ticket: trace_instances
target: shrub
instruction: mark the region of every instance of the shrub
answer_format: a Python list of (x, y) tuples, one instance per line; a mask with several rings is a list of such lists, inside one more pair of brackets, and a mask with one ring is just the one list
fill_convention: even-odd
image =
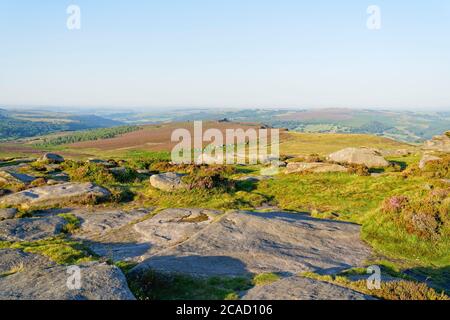
[(252, 282), (255, 286), (263, 286), (277, 281), (280, 280), (280, 276), (276, 274), (272, 273), (264, 273), (262, 274), (255, 275)]
[(41, 177), (36, 179), (30, 183), (30, 186), (35, 187), (43, 186), (47, 184), (47, 182), (45, 178)]
[(109, 189), (111, 193), (111, 200), (114, 202), (119, 203), (126, 202), (130, 202), (134, 200), (135, 195), (129, 188), (120, 186), (114, 186), (116, 187), (109, 188)]
[(44, 162), (40, 161), (36, 161), (29, 164), (30, 169), (35, 171), (42, 172), (46, 172), (47, 170), (46, 164)]
[(68, 173), (72, 181), (89, 182), (93, 182), (100, 185), (114, 183), (116, 178), (103, 166), (98, 164), (92, 163), (87, 163), (72, 161), (66, 161), (62, 166), (63, 170)]
[(448, 155), (441, 158), (443, 159), (431, 161), (427, 163), (422, 171), (429, 177), (440, 178), (450, 178), (450, 155)]
[(395, 196), (385, 200), (382, 205), (382, 211), (388, 213), (399, 213), (408, 205), (409, 201), (409, 199), (405, 196)]
[(233, 181), (226, 178), (226, 176), (233, 172), (232, 168), (224, 166), (208, 166), (204, 167), (200, 166), (201, 167), (194, 167), (191, 173), (183, 178), (183, 182), (187, 184), (189, 189), (210, 189), (215, 188), (234, 189), (235, 185)]
[(383, 203), (381, 210), (386, 214), (390, 214), (390, 218), (409, 233), (414, 234), (424, 239), (434, 241), (440, 239), (443, 231), (449, 224), (449, 189), (436, 189), (429, 193), (425, 198), (419, 199), (411, 200), (404, 196), (397, 196), (386, 199)]
[(443, 155), (440, 160), (434, 160), (427, 163), (423, 169), (421, 169), (416, 165), (411, 166), (403, 172), (403, 177), (421, 176), (429, 178), (450, 179), (450, 155)]
[(370, 172), (368, 167), (362, 164), (349, 164), (345, 166), (349, 169), (349, 173), (356, 174), (359, 176), (370, 176)]
[(116, 180), (121, 183), (125, 183), (132, 182), (138, 178), (138, 175), (136, 171), (128, 167), (126, 167), (124, 171), (121, 171), (113, 172), (113, 175)]
[(359, 280), (353, 281), (342, 275), (320, 275), (308, 272), (301, 274), (306, 277), (339, 285), (349, 288), (362, 293), (386, 300), (449, 300), (449, 297), (443, 292), (440, 293), (424, 284), (415, 281), (401, 280), (382, 282), (380, 289), (375, 289), (371, 290), (367, 288), (367, 284), (366, 280)]
[(61, 214), (57, 215), (59, 216), (66, 220), (66, 224), (64, 226), (62, 230), (62, 232), (67, 234), (71, 234), (80, 228), (81, 224), (80, 220), (74, 215), (72, 214)]
[(172, 164), (168, 161), (158, 161), (153, 163), (152, 163), (149, 168), (150, 170), (158, 172), (181, 172), (186, 173), (191, 172), (193, 168), (196, 165), (184, 164), (177, 164), (179, 165)]

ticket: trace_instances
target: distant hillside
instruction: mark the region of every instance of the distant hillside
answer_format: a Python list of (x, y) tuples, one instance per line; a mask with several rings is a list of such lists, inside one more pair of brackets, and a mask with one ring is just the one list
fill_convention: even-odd
[(155, 123), (160, 122), (178, 122), (200, 120), (216, 120), (225, 118), (233, 121), (262, 123), (281, 128), (286, 128), (292, 131), (307, 133), (357, 133), (377, 135), (407, 142), (422, 142), (449, 129), (450, 125), (450, 112), (423, 113), (404, 111), (335, 108), (323, 109), (272, 109), (220, 110), (212, 109), (203, 109), (167, 110), (161, 112), (156, 111), (145, 113), (127, 113), (121, 114), (117, 113), (111, 114), (116, 119), (131, 124)]
[(74, 131), (110, 127), (122, 125), (122, 122), (112, 120), (93, 115), (69, 115), (61, 113), (49, 112), (43, 112), (11, 111), (0, 109), (0, 117), (2, 120), (0, 123), (0, 140), (9, 140), (30, 137), (63, 131)]

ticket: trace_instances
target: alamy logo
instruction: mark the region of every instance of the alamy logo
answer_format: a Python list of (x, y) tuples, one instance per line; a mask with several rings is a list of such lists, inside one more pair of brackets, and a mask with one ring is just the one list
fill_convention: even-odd
[(81, 271), (80, 267), (76, 266), (69, 266), (67, 269), (67, 273), (69, 276), (66, 281), (66, 285), (69, 290), (80, 290), (81, 288)]
[(79, 6), (75, 5), (71, 5), (67, 7), (66, 13), (69, 15), (67, 19), (66, 25), (68, 30), (80, 30), (81, 28), (81, 10)]
[(372, 5), (367, 8), (367, 14), (371, 15), (368, 17), (367, 22), (367, 28), (370, 30), (380, 30), (381, 28), (381, 10), (379, 6), (376, 5)]
[(367, 282), (367, 288), (370, 290), (377, 290), (381, 289), (381, 270), (379, 266), (373, 265), (374, 266), (369, 266), (367, 269), (367, 273), (372, 274), (368, 277)]
[[(241, 164), (276, 163), (279, 159), (279, 129), (258, 129), (251, 128), (245, 129), (225, 129), (225, 138), (222, 130), (213, 127), (203, 132), (203, 123), (200, 121), (194, 121), (194, 137), (188, 129), (182, 128), (177, 129), (172, 132), (171, 140), (178, 143), (172, 150), (171, 157), (174, 164)], [(204, 142), (210, 143), (204, 148)]]

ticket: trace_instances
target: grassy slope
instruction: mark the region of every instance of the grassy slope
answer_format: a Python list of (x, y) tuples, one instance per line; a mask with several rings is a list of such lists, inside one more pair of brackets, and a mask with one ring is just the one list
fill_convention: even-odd
[(411, 148), (411, 145), (380, 137), (362, 134), (353, 134), (301, 133), (291, 132), (284, 141), (281, 141), (280, 149), (282, 154), (291, 155), (308, 155), (314, 153), (322, 155), (327, 155), (331, 153), (347, 147), (364, 147), (362, 146), (384, 149), (394, 149)]

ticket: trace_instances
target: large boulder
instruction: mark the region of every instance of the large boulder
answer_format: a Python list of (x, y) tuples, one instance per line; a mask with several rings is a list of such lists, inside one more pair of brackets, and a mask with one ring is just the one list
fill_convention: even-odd
[[(262, 213), (237, 211), (225, 214), (216, 222), (212, 223), (205, 227), (185, 241), (161, 251), (147, 259), (134, 268), (132, 272), (138, 274), (150, 269), (158, 272), (173, 273), (182, 273), (194, 276), (240, 276), (270, 272), (296, 274), (306, 271), (334, 272), (349, 268), (363, 265), (366, 259), (370, 257), (372, 251), (360, 240), (360, 227), (354, 224), (336, 221), (316, 219), (304, 214), (277, 212)], [(172, 229), (179, 228), (176, 224), (171, 223)], [(163, 232), (162, 239), (167, 235)], [(177, 234), (174, 230), (171, 234)]]
[(337, 164), (323, 163), (317, 162), (313, 163), (299, 162), (292, 162), (287, 164), (286, 173), (307, 172), (319, 173), (332, 172), (348, 172), (348, 169), (345, 167)]
[(50, 163), (58, 164), (63, 162), (65, 161), (63, 157), (57, 154), (51, 153), (46, 153), (38, 160), (40, 161)]
[(38, 205), (48, 205), (59, 204), (69, 202), (75, 202), (98, 201), (107, 199), (110, 195), (109, 191), (92, 183), (64, 183), (56, 185), (39, 187), (19, 192), (0, 198), (0, 205), (17, 206), (28, 207)]
[(431, 140), (425, 142), (424, 147), (424, 149), (428, 150), (432, 150), (442, 152), (450, 152), (450, 131), (442, 135), (433, 137)]
[(365, 165), (370, 168), (385, 167), (389, 166), (389, 162), (385, 160), (379, 151), (374, 149), (368, 148), (346, 148), (329, 155), (327, 160), (338, 163), (355, 164)]
[[(135, 299), (129, 288), (125, 277), (119, 268), (105, 263), (94, 262), (86, 263), (73, 267), (58, 265), (41, 256), (16, 250), (0, 250), (0, 300), (131, 300)], [(75, 286), (75, 283), (71, 281), (71, 275), (79, 271), (80, 278), (79, 287)]]
[(166, 173), (158, 174), (150, 176), (150, 182), (153, 187), (164, 191), (170, 191), (187, 188), (187, 186), (182, 180), (183, 175), (181, 174), (174, 173), (170, 172)]
[(244, 294), (242, 298), (244, 300), (373, 300), (372, 297), (359, 293), (353, 290), (332, 284), (312, 279), (296, 276), (291, 276), (267, 285), (254, 287)]
[(51, 217), (35, 218), (26, 218), (1, 221), (0, 224), (0, 241), (33, 241), (53, 237), (59, 234), (62, 230), (66, 222), (62, 217), (56, 216)]
[(441, 160), (441, 158), (433, 155), (428, 154), (424, 154), (419, 163), (419, 167), (420, 169), (424, 169), (426, 165), (430, 162), (434, 161)]

